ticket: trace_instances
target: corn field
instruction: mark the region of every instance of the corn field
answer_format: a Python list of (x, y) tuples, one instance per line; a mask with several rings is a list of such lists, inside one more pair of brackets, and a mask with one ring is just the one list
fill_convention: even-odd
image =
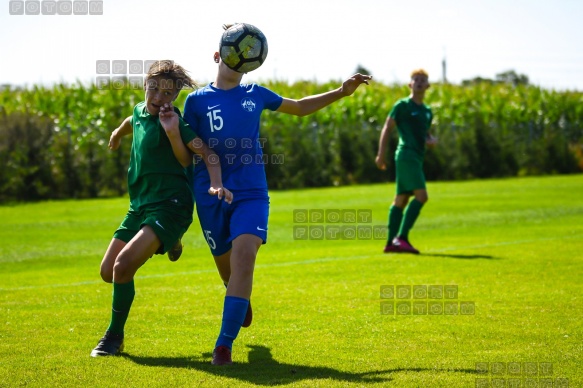
[[(130, 142), (127, 138), (118, 151), (112, 152), (107, 147), (110, 134), (144, 97), (142, 90), (105, 90), (79, 84), (25, 89), (4, 87), (0, 93), (0, 202), (116, 196), (125, 194)], [(440, 142), (426, 153), (425, 168), (427, 180), (453, 180), (532, 175), (579, 173), (583, 172), (583, 93), (546, 90), (534, 86), (488, 85), (459, 86), (438, 84), (431, 87), (425, 97), (435, 113), (433, 133)], [(393, 153), (388, 158), (388, 171), (378, 171), (374, 162), (381, 128), (395, 100), (409, 95), (408, 86), (373, 83), (359, 89), (352, 97), (346, 98), (314, 114), (302, 118), (271, 112), (264, 112), (261, 128), (268, 181), (271, 189), (282, 189), (380, 182), (394, 179)], [(286, 97), (297, 98), (326, 91), (338, 87), (339, 82), (320, 84), (309, 82), (265, 82), (265, 86)], [(175, 104), (181, 109), (189, 91), (182, 91)], [(398, 134), (392, 133), (389, 150), (394, 151)]]

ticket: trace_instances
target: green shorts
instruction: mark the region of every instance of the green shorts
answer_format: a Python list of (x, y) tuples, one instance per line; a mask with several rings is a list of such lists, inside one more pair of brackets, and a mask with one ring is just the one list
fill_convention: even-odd
[(159, 203), (144, 207), (138, 211), (130, 209), (119, 227), (115, 232), (113, 237), (123, 241), (127, 243), (135, 236), (142, 227), (146, 225), (150, 226), (161, 241), (161, 245), (156, 254), (163, 254), (170, 250), (188, 229), (193, 220), (192, 215), (193, 211), (192, 207), (174, 202), (170, 200), (162, 203)]
[(426, 188), (425, 176), (423, 170), (423, 160), (408, 159), (406, 160), (395, 160), (396, 168), (396, 194), (413, 194), (413, 190), (424, 189)]

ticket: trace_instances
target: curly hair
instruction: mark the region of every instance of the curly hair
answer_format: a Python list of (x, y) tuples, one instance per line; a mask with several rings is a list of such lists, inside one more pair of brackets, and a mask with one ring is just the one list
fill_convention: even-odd
[(171, 60), (156, 60), (150, 67), (146, 76), (146, 83), (153, 78), (158, 77), (171, 81), (170, 84), (175, 86), (176, 90), (179, 90), (186, 86), (194, 89), (198, 87), (197, 83), (189, 76), (188, 71), (178, 64)]

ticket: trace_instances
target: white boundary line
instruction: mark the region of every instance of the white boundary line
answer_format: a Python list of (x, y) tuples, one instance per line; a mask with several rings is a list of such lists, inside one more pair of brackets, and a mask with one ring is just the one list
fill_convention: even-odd
[[(525, 240), (519, 240), (488, 244), (483, 244), (471, 246), (456, 247), (452, 247), (435, 250), (425, 251), (422, 253), (436, 253), (460, 250), (515, 245), (545, 241), (581, 238), (581, 236), (574, 235), (572, 236), (564, 236)], [(307, 260), (280, 263), (262, 264), (256, 265), (256, 268), (270, 268), (321, 263), (333, 261), (341, 261), (360, 260), (375, 257), (383, 254), (378, 252), (377, 254), (345, 257), (330, 257), (318, 258)], [(0, 288), (0, 292), (3, 292), (51, 288), (72, 287), (99, 284), (104, 282), (97, 280), (93, 281), (89, 281), (66, 284), (53, 284), (34, 286), (28, 286), (9, 288)], [(206, 270), (197, 270), (174, 273), (155, 274), (142, 276), (136, 276), (136, 279), (144, 279), (159, 278), (206, 273), (213, 273), (217, 269), (208, 269)]]

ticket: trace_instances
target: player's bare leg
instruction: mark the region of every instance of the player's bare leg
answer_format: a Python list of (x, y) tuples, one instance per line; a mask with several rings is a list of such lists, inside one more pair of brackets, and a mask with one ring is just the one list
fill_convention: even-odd
[(428, 201), (428, 194), (426, 189), (419, 189), (413, 191), (414, 197), (415, 199), (424, 204)]
[(113, 278), (113, 282), (122, 284), (130, 282), (139, 268), (151, 257), (156, 253), (160, 246), (161, 242), (151, 227), (146, 225), (135, 236), (120, 252), (115, 260)]
[(262, 244), (261, 238), (250, 234), (243, 234), (234, 239), (230, 259), (231, 275), (229, 279), (229, 283), (227, 289), (227, 295), (249, 299), (251, 295), (253, 278), (254, 267), (257, 253)]
[[(112, 318), (108, 329), (91, 353), (92, 357), (110, 356), (119, 354), (124, 349), (124, 336), (123, 329), (135, 294), (133, 278), (137, 270), (160, 248), (160, 241), (154, 232), (149, 226), (144, 226), (127, 245), (119, 239), (113, 239), (102, 262), (102, 276), (105, 280), (109, 279), (109, 271), (112, 270), (113, 289)], [(112, 260), (115, 251), (117, 255)]]
[[(226, 253), (222, 255), (218, 256), (214, 256), (215, 263), (217, 267), (220, 276), (222, 280), (226, 287), (228, 287), (231, 274), (231, 253), (233, 248)], [(253, 316), (252, 309), (250, 302), (248, 308), (245, 318), (243, 322), (242, 327), (246, 328), (251, 325)]]
[(228, 252), (222, 255), (218, 256), (213, 256), (220, 276), (225, 285), (228, 284), (231, 272), (230, 263), (231, 249)]
[[(253, 275), (255, 262), (258, 251), (262, 243), (261, 238), (250, 234), (243, 234), (233, 240), (229, 261), (230, 265), (230, 274), (225, 299), (221, 330), (214, 349), (212, 365), (225, 365), (232, 364), (231, 351), (233, 342), (236, 338), (245, 318), (250, 312), (249, 300), (252, 290)], [(216, 260), (219, 271), (223, 277), (227, 275), (225, 262), (226, 255), (223, 257), (217, 257)]]
[(102, 260), (100, 268), (100, 274), (103, 280), (108, 283), (113, 283), (113, 268), (117, 257), (121, 251), (127, 244), (127, 243), (123, 241), (116, 238), (113, 238), (110, 243), (106, 252)]

